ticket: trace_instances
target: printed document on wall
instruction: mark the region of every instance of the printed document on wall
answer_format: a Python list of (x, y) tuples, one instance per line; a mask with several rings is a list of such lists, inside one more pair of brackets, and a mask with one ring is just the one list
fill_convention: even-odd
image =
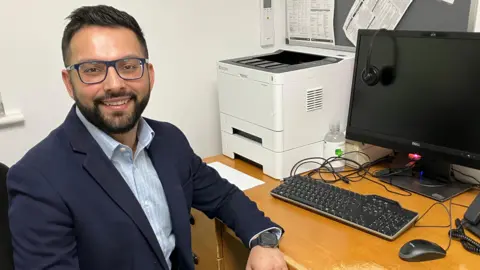
[(291, 40), (296, 40), (314, 44), (327, 44), (334, 45), (335, 43), (334, 30), (334, 12), (335, 0), (287, 0), (287, 38)]
[(412, 2), (412, 0), (356, 0), (350, 10), (343, 27), (346, 36), (352, 44), (356, 45), (358, 29), (376, 29), (385, 28), (392, 31), (398, 24)]

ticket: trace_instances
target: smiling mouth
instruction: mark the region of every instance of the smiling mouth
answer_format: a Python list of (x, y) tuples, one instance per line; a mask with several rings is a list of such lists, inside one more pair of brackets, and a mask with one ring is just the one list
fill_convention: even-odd
[(109, 101), (107, 100), (102, 102), (104, 105), (109, 106), (120, 106), (125, 104), (131, 100), (131, 98), (126, 98), (128, 99), (116, 100)]

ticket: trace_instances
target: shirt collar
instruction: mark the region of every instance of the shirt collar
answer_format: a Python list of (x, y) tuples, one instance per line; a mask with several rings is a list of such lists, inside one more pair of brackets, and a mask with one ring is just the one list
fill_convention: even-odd
[[(120, 143), (88, 121), (76, 106), (76, 113), (79, 118), (86, 128), (102, 149), (109, 159), (112, 159), (113, 155), (116, 150), (122, 146), (127, 147)], [(137, 134), (137, 153), (146, 148), (148, 149), (156, 133), (153, 130), (143, 118), (140, 118)]]

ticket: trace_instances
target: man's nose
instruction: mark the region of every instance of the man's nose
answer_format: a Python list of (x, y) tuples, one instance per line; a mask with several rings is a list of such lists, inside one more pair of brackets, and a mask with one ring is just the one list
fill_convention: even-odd
[(116, 89), (123, 88), (125, 84), (125, 82), (118, 74), (114, 67), (109, 67), (107, 71), (107, 75), (105, 79), (104, 84), (106, 89)]

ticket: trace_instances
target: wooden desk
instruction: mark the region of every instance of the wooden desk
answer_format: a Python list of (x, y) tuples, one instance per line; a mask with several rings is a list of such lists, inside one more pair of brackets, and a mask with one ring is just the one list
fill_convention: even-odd
[[(265, 184), (246, 191), (246, 195), (257, 203), (258, 207), (277, 223), (284, 227), (286, 232), (280, 243), (280, 249), (285, 255), (290, 269), (463, 269), (479, 269), (479, 256), (467, 252), (458, 241), (453, 240), (445, 258), (438, 260), (416, 263), (405, 262), (399, 258), (398, 253), (402, 245), (411, 240), (419, 238), (429, 240), (436, 243), (445, 248), (448, 244), (448, 228), (411, 228), (394, 241), (388, 241), (274, 198), (268, 193), (281, 183), (263, 174), (261, 170), (242, 161), (234, 160), (224, 156), (217, 156), (205, 159), (207, 163), (218, 161), (250, 175), (265, 182)], [(193, 246), (194, 252), (201, 253), (198, 269), (245, 269), (244, 265), (248, 256), (248, 251), (236, 238), (231, 230), (218, 221), (205, 220), (203, 213), (195, 212), (192, 214), (204, 224), (203, 229), (193, 228)], [(341, 182), (335, 184), (341, 187), (363, 194), (376, 194), (399, 201), (402, 206), (422, 214), (435, 202), (415, 194), (406, 198), (388, 192), (382, 187), (365, 180), (359, 182), (348, 184)], [(417, 225), (448, 225), (448, 215), (442, 206), (436, 205)], [(469, 206), (479, 191), (471, 191), (455, 198), (453, 202)], [(453, 219), (462, 217), (467, 208), (452, 205), (452, 215)], [(393, 190), (399, 191), (391, 186), (387, 187)], [(206, 243), (210, 243), (211, 247), (206, 247)]]

